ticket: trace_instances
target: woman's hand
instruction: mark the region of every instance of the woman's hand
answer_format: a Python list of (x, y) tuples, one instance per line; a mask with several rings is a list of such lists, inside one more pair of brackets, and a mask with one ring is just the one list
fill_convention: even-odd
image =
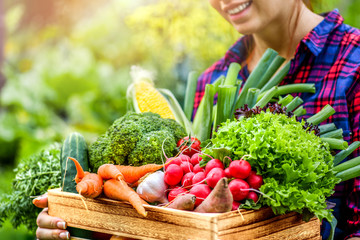
[(67, 226), (65, 221), (59, 218), (50, 216), (48, 213), (48, 199), (47, 194), (45, 194), (35, 199), (34, 198), (33, 204), (38, 207), (40, 208), (44, 208), (39, 214), (37, 218), (37, 223), (38, 227), (36, 233), (36, 237), (39, 239), (70, 239), (70, 235), (68, 231), (65, 230)]

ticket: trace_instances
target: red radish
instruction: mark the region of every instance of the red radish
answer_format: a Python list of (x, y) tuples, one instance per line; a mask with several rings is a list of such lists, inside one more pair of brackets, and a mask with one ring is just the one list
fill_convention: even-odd
[(232, 209), (233, 210), (237, 210), (239, 208), (240, 204), (240, 202), (234, 201), (233, 200)]
[(258, 200), (258, 195), (254, 192), (250, 191), (247, 197), (247, 199), (251, 199), (256, 203)]
[(177, 157), (183, 162), (190, 162), (190, 157), (186, 155), (182, 154), (181, 154)]
[(211, 192), (211, 191), (210, 187), (206, 184), (198, 184), (196, 185), (195, 185), (191, 188), (190, 193), (195, 195), (196, 197), (195, 207), (196, 206), (197, 206), (204, 201), (204, 200)]
[(186, 194), (188, 191), (185, 189), (181, 187), (177, 187), (173, 189), (169, 192), (168, 197), (168, 201), (170, 202), (174, 199), (180, 194)]
[(229, 184), (229, 188), (232, 193), (233, 197), (235, 201), (240, 201), (244, 199), (248, 196), (249, 191), (249, 187), (248, 183), (241, 179), (233, 179)]
[(205, 173), (203, 172), (199, 172), (195, 174), (192, 179), (192, 184), (195, 185), (195, 184), (203, 182), (203, 181), (206, 177)]
[(210, 171), (206, 176), (206, 181), (208, 185), (212, 188), (214, 188), (217, 183), (221, 178), (225, 177), (225, 174), (223, 169), (219, 168), (214, 168), (210, 170)]
[(234, 160), (236, 161), (232, 161), (229, 166), (230, 172), (231, 175), (235, 178), (242, 179), (246, 179), (250, 174), (251, 170), (251, 166), (248, 161), (242, 160)]
[(194, 164), (193, 171), (194, 173), (203, 172), (205, 171), (204, 168), (200, 167), (199, 163), (198, 165), (197, 163), (195, 166)]
[[(172, 158), (168, 158), (166, 161), (165, 165), (165, 171), (168, 167), (169, 166), (173, 164), (178, 165), (180, 166), (181, 162), (181, 159), (177, 157), (170, 157)], [(170, 162), (171, 163), (167, 164), (166, 163)]]
[(200, 158), (201, 153), (197, 153), (193, 154), (190, 160), (190, 161), (194, 166), (199, 163), (202, 159), (201, 156)]
[(257, 174), (255, 171), (251, 171), (251, 173), (250, 174), (246, 180), (250, 186), (251, 187), (255, 189), (259, 189), (263, 183), (263, 179), (262, 176), (258, 175)]
[(165, 172), (164, 181), (169, 185), (174, 185), (179, 184), (183, 176), (183, 171), (181, 167), (175, 164), (170, 164), (166, 170)]
[(184, 173), (192, 172), (193, 170), (193, 165), (189, 162), (183, 161), (180, 165), (180, 166), (182, 169)]
[(189, 172), (185, 174), (182, 179), (182, 183), (181, 181), (183, 187), (186, 188), (190, 188), (190, 187), (193, 183), (192, 184), (192, 180), (195, 174), (194, 172)]
[(225, 168), (224, 172), (226, 177), (228, 178), (232, 178), (232, 176), (230, 172), (230, 169), (229, 168)]
[(206, 174), (212, 169), (217, 167), (223, 169), (224, 169), (224, 166), (222, 162), (218, 159), (214, 159), (210, 160), (206, 165), (205, 168), (205, 172)]
[(201, 150), (201, 146), (200, 148), (201, 143), (197, 138), (193, 137), (190, 138), (190, 140), (188, 136), (179, 140), (177, 144), (177, 147), (179, 147), (181, 152), (186, 155), (190, 156), (190, 157)]

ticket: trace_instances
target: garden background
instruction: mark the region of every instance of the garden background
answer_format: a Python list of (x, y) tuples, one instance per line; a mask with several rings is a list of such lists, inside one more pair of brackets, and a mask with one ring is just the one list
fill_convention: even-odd
[[(22, 161), (46, 146), (54, 142), (62, 142), (66, 135), (73, 131), (78, 131), (90, 141), (105, 131), (112, 122), (126, 112), (126, 90), (131, 80), (129, 73), (131, 65), (138, 65), (156, 72), (156, 86), (170, 89), (182, 104), (186, 85), (187, 73), (192, 70), (202, 71), (223, 55), (240, 35), (209, 6), (208, 1), (177, 0), (134, 0), (130, 1), (108, 0), (30, 0), (0, 0), (1, 8), (0, 16), (4, 23), (0, 28), (1, 33), (0, 50), (2, 73), (0, 80), (0, 195), (10, 193), (14, 174), (13, 169)], [(345, 23), (360, 28), (360, 0), (327, 0), (314, 7), (316, 12), (325, 12), (337, 8), (344, 17)], [(29, 232), (24, 226), (14, 229), (9, 220), (5, 222), (0, 230), (0, 239), (34, 239), (34, 233)]]

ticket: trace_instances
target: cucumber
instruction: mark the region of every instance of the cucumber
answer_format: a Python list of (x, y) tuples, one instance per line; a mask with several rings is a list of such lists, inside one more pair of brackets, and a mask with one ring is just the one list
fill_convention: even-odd
[[(84, 171), (89, 171), (88, 148), (87, 144), (84, 137), (80, 133), (74, 132), (68, 135), (64, 141), (62, 147), (60, 156), (61, 168), (61, 181), (62, 191), (68, 192), (77, 193), (76, 188), (76, 184), (74, 180), (77, 173), (75, 165), (72, 160), (68, 160), (68, 157), (72, 157), (78, 160)], [(72, 237), (76, 237), (80, 239), (92, 239), (92, 232), (88, 230), (71, 227), (68, 227), (67, 229)]]
[(84, 137), (80, 133), (74, 132), (68, 135), (64, 141), (62, 146), (60, 158), (61, 164), (61, 181), (62, 191), (68, 192), (77, 193), (76, 188), (76, 184), (74, 180), (77, 173), (74, 163), (70, 160), (68, 160), (68, 157), (72, 157), (78, 160), (84, 171), (89, 171), (88, 154), (88, 149), (87, 144)]

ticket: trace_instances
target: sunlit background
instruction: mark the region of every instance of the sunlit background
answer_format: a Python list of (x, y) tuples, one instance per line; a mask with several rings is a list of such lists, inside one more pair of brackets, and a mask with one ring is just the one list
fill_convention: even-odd
[[(212, 9), (206, 1), (180, 0), (55, 0), (0, 0), (1, 8), (0, 30), (1, 34), (0, 49), (2, 69), (0, 84), (0, 194), (10, 192), (13, 170), (21, 160), (45, 146), (56, 141), (61, 142), (70, 131), (80, 131), (89, 141), (104, 132), (111, 123), (126, 112), (126, 90), (130, 80), (129, 71), (131, 65), (140, 65), (157, 73), (157, 86), (170, 89), (182, 104), (188, 71), (194, 70), (202, 71), (222, 56), (231, 45), (240, 35)], [(314, 7), (316, 12), (327, 12), (337, 7), (347, 23), (360, 28), (359, 0), (327, 0)], [(8, 220), (0, 230), (1, 239), (34, 239), (34, 235), (23, 226), (15, 230)]]

